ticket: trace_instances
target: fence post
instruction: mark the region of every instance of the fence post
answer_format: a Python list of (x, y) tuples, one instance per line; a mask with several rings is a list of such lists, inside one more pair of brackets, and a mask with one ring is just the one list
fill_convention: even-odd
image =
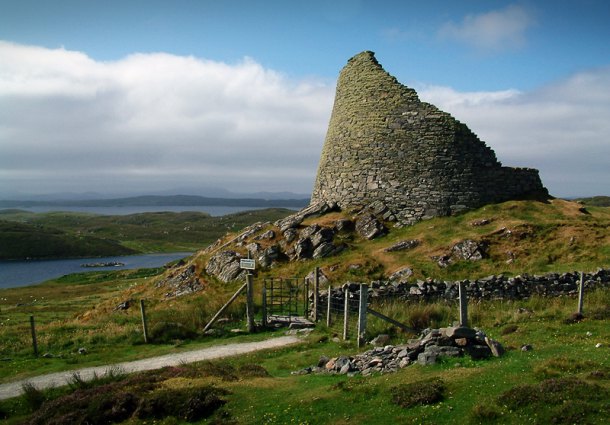
[(316, 322), (318, 321), (318, 315), (319, 293), (319, 267), (315, 267), (314, 278), (313, 301), (313, 321)]
[(359, 349), (363, 345), (365, 338), (366, 327), (367, 317), (368, 293), (368, 284), (361, 284), (360, 287), (359, 308), (358, 325), (358, 336), (357, 345)]
[(577, 311), (579, 315), (583, 315), (584, 294), (584, 273), (580, 271), (580, 283), (579, 288), (578, 305), (578, 309)]
[(347, 285), (344, 291), (344, 313), (343, 334), (343, 340), (347, 340), (348, 338), (348, 331), (349, 309), (349, 288)]
[(327, 299), (327, 308), (326, 323), (327, 327), (330, 327), (332, 323), (331, 314), (331, 285), (328, 286)]
[(38, 356), (37, 338), (36, 334), (34, 316), (30, 314), (30, 324), (31, 332), (33, 347), (34, 354), (37, 358)]
[(468, 327), (468, 301), (465, 287), (463, 282), (459, 282), (459, 304), (460, 312), (459, 321), (459, 325), (464, 327)]
[(267, 327), (268, 323), (267, 316), (267, 301), (266, 286), (264, 283), (262, 290), (262, 325), (263, 327)]
[(148, 333), (147, 320), (145, 308), (145, 304), (143, 299), (141, 299), (140, 302), (141, 315), (143, 332), (144, 343), (148, 343), (149, 338), (148, 337)]
[(254, 316), (253, 289), (253, 277), (251, 273), (246, 273), (247, 289), (247, 303), (246, 307), (247, 321), (247, 328), (248, 332), (253, 333), (255, 330)]

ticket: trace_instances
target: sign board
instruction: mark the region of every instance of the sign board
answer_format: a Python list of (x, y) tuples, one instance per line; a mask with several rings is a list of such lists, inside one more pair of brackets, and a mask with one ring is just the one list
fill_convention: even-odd
[(241, 259), (240, 262), (240, 268), (243, 269), (250, 270), (254, 270), (255, 268), (255, 260), (253, 259)]

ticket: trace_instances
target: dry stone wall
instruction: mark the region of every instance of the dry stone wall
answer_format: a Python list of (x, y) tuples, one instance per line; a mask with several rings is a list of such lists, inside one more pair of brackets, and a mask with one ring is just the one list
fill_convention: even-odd
[(341, 72), (338, 80), (334, 105), (322, 153), (312, 196), (312, 203), (325, 202), (338, 204), (341, 208), (362, 206), (377, 201), (386, 204), (398, 222), (409, 224), (424, 218), (451, 214), (467, 208), (475, 208), (485, 204), (513, 199), (549, 197), (541, 182), (537, 170), (524, 168), (519, 169), (502, 167), (494, 152), (466, 126), (433, 105), (420, 101), (416, 92), (400, 83), (383, 69), (371, 52), (365, 51), (352, 58)]

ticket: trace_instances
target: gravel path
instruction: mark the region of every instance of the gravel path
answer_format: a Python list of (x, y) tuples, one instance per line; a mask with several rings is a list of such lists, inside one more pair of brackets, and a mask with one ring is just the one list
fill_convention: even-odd
[(157, 369), (167, 366), (174, 366), (186, 363), (215, 359), (243, 354), (261, 350), (281, 347), (297, 343), (302, 341), (295, 336), (284, 336), (258, 342), (238, 343), (216, 346), (180, 353), (165, 355), (146, 359), (103, 366), (86, 368), (43, 375), (9, 383), (0, 384), (0, 400), (16, 397), (22, 393), (22, 385), (27, 382), (33, 384), (36, 388), (41, 389), (66, 385), (69, 379), (77, 372), (83, 380), (89, 380), (93, 378), (94, 374), (98, 376), (104, 375), (110, 368), (117, 368), (127, 373)]

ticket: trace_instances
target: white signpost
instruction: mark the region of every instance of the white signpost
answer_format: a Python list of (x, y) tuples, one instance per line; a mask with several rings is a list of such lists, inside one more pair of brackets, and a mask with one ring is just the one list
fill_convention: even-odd
[(255, 260), (253, 259), (241, 259), (240, 262), (240, 267), (241, 269), (250, 270), (254, 270), (255, 268)]

